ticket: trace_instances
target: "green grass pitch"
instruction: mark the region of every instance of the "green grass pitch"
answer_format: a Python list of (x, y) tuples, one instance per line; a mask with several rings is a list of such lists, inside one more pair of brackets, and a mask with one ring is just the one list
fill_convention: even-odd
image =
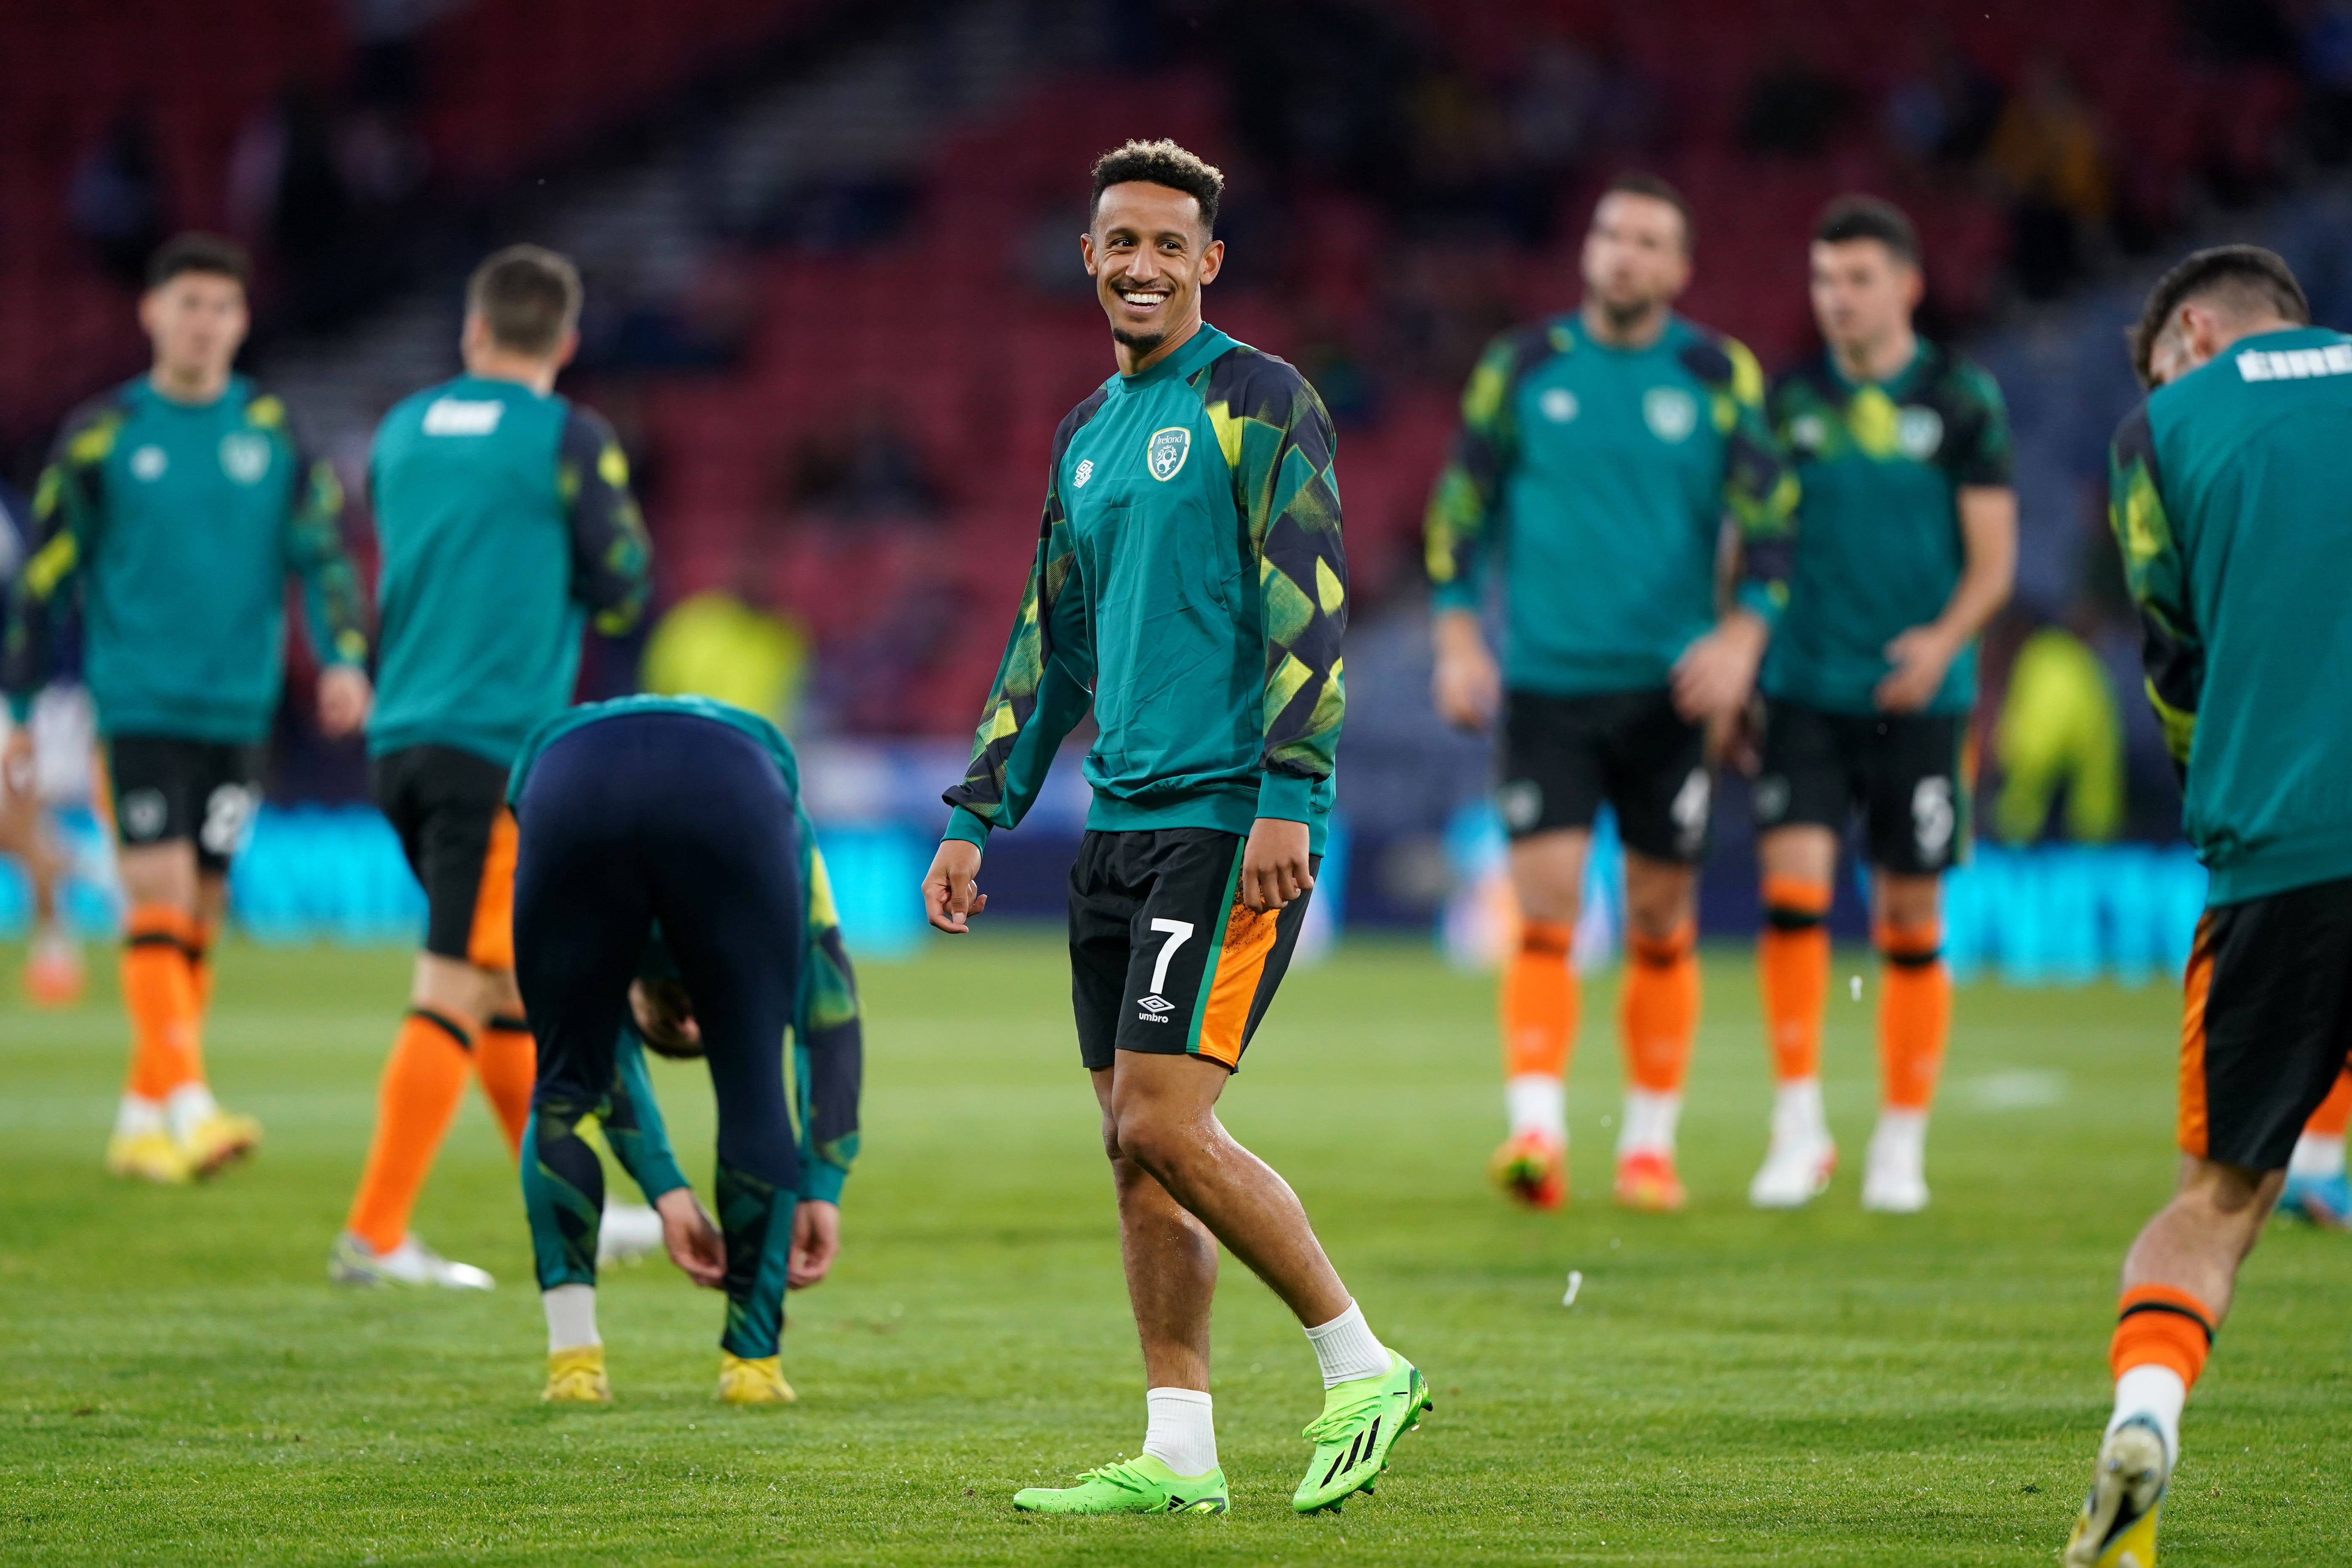
[[(426, 1239), (499, 1275), (488, 1296), (341, 1291), (322, 1262), (355, 1178), (407, 965), (394, 952), (226, 950), (209, 1050), (219, 1092), (268, 1123), (262, 1156), (205, 1188), (160, 1191), (110, 1182), (99, 1162), (123, 1051), (109, 979), (79, 1012), (30, 1014), (9, 997), (19, 954), (0, 948), (0, 1560), (47, 1563), (1540, 1563), (2047, 1564), (2078, 1499), (2106, 1397), (2105, 1349), (2121, 1249), (2168, 1184), (2174, 1000), (2169, 992), (1965, 990), (1929, 1160), (1935, 1208), (1914, 1219), (1860, 1214), (1854, 1173), (1875, 1097), (1871, 990), (1853, 1002), (1842, 953), (1828, 1040), (1829, 1107), (1849, 1159), (1830, 1195), (1803, 1214), (1764, 1216), (1744, 1207), (1769, 1098), (1750, 966), (1733, 950), (1714, 954), (1683, 1137), (1690, 1213), (1633, 1217), (1604, 1201), (1617, 1083), (1613, 979), (1590, 984), (1573, 1097), (1577, 1204), (1560, 1216), (1512, 1213), (1482, 1183), (1499, 1118), (1490, 983), (1451, 973), (1420, 945), (1366, 942), (1291, 981), (1223, 1106), (1232, 1130), (1288, 1175), (1378, 1331), (1428, 1369), (1439, 1404), (1373, 1497), (1310, 1521), (1287, 1510), (1319, 1397), (1309, 1351), (1269, 1294), (1229, 1259), (1216, 1328), (1219, 1439), (1235, 1504), (1229, 1517), (1052, 1521), (1014, 1516), (1008, 1495), (1137, 1447), (1143, 1403), (1089, 1091), (1075, 1062), (1062, 951), (1051, 937), (1003, 931), (864, 972), (870, 1021), (865, 1154), (846, 1195), (845, 1257), (833, 1281), (795, 1299), (784, 1352), (799, 1405), (750, 1414), (713, 1404), (719, 1304), (657, 1260), (609, 1275), (602, 1299), (615, 1407), (559, 1414), (537, 1403), (544, 1348), (516, 1183), (485, 1111), (470, 1099), (416, 1218)], [(2352, 1562), (2342, 1518), (2352, 1239), (2279, 1228), (2259, 1250), (2187, 1425), (2188, 1458), (2167, 1515), (2166, 1565)], [(693, 1068), (656, 1069), (689, 1173), (709, 1172), (709, 1093)]]

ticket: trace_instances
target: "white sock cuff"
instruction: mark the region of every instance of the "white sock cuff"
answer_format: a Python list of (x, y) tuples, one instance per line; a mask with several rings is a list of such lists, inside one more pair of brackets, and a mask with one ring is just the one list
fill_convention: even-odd
[(592, 1285), (575, 1283), (554, 1287), (542, 1292), (542, 1302), (548, 1325), (550, 1352), (602, 1344), (595, 1322), (595, 1288)]
[(1627, 1090), (1617, 1150), (1620, 1159), (1640, 1151), (1672, 1156), (1675, 1151), (1677, 1125), (1684, 1096), (1678, 1091), (1657, 1092), (1633, 1089)]
[(2299, 1135), (2291, 1155), (2288, 1169), (2291, 1175), (2323, 1179), (2343, 1173), (2346, 1169), (2346, 1140), (2340, 1136), (2331, 1137), (2317, 1135), (2306, 1131)]
[(1325, 1324), (1303, 1329), (1317, 1354), (1326, 1389), (1346, 1382), (1386, 1375), (1390, 1368), (1389, 1353), (1370, 1331), (1359, 1305), (1351, 1301), (1347, 1310)]
[(1147, 1390), (1147, 1431), (1141, 1453), (1158, 1460), (1179, 1477), (1202, 1476), (1218, 1468), (1211, 1394), (1206, 1392), (1175, 1387), (1154, 1387)]
[(1560, 1077), (1540, 1073), (1512, 1074), (1506, 1081), (1506, 1105), (1509, 1130), (1514, 1136), (1532, 1131), (1565, 1145), (1565, 1084)]
[(2166, 1444), (2168, 1459), (2177, 1463), (2179, 1445), (2179, 1429), (2188, 1391), (2187, 1384), (2177, 1371), (2168, 1366), (2149, 1363), (2127, 1368), (2116, 1380), (2115, 1410), (2107, 1427), (2109, 1432), (2137, 1415), (2153, 1418)]

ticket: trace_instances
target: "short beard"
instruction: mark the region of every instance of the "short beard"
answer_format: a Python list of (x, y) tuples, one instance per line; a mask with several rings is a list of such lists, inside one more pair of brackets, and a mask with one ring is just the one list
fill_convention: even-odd
[(1115, 342), (1136, 353), (1141, 357), (1157, 350), (1166, 340), (1166, 332), (1135, 333), (1114, 328), (1112, 333)]
[(1655, 307), (1655, 302), (1646, 300), (1631, 304), (1618, 304), (1604, 300), (1598, 301), (1602, 314), (1612, 329), (1622, 332), (1640, 323)]

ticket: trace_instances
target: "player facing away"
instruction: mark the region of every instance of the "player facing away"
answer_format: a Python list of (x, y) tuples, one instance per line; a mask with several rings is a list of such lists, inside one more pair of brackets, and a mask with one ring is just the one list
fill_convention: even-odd
[[(1585, 299), (1577, 311), (1508, 332), (1489, 346), (1468, 381), (1453, 454), (1435, 483), (1424, 526), (1434, 613), (1434, 703), (1449, 723), (1475, 730), (1502, 718), (1499, 807), (1522, 928), (1500, 985), (1509, 1135), (1491, 1162), (1496, 1181), (1522, 1202), (1550, 1209), (1567, 1199), (1565, 1077), (1579, 1019), (1579, 982), (1568, 961), (1597, 808), (1612, 804), (1623, 840), (1629, 953), (1621, 1018), (1629, 1081), (1617, 1152), (1616, 1199), (1639, 1209), (1678, 1209), (1685, 1195), (1675, 1168), (1675, 1125), (1701, 999), (1696, 952), (1695, 872), (1708, 847), (1712, 784), (1708, 725), (1726, 730), (1747, 699), (1784, 593), (1794, 487), (1765, 429), (1761, 369), (1743, 345), (1677, 316), (1671, 306), (1690, 278), (1692, 230), (1682, 199), (1664, 182), (1636, 174), (1616, 179), (1596, 206), (1581, 255)], [(1717, 615), (1718, 542), (1727, 518), (1738, 532), (1740, 560), (1733, 604)], [(1489, 574), (1503, 576), (1504, 646), (1500, 668), (1486, 646), (1480, 619)]]
[[(2352, 1183), (2347, 1176), (2346, 1135), (2352, 1123), (2352, 1063), (2348, 1063), (2320, 1106), (2306, 1121), (2290, 1154), (2285, 1181), (2276, 1207), (2279, 1214), (2332, 1230), (2352, 1230)], [(2160, 333), (2149, 346), (2145, 378), (2151, 387), (2166, 385), (2195, 367), (2179, 333)]]
[(963, 782), (945, 793), (954, 813), (923, 888), (931, 923), (960, 933), (986, 903), (974, 884), (989, 833), (1015, 827), (1036, 796), (1060, 742), (1091, 708), (1098, 732), (1084, 767), (1094, 798), (1070, 886), (1070, 945), (1080, 1059), (1091, 1073), (1117, 1195), (1126, 1277), (1147, 1371), (1147, 1430), (1140, 1458), (1087, 1471), (1072, 1488), (1022, 1490), (1016, 1509), (1056, 1513), (1223, 1512), (1229, 1504), (1211, 1418), (1209, 1325), (1221, 1242), (1295, 1311), (1316, 1352), (1327, 1390), (1323, 1413), (1305, 1429), (1316, 1450), (1292, 1505), (1307, 1513), (1370, 1489), (1398, 1437), (1431, 1406), (1423, 1373), (1377, 1342), (1284, 1180), (1226, 1134), (1213, 1108), (1280, 983), (1303, 920), (1328, 821), (1340, 718), (1347, 579), (1329, 419), (1318, 395), (1294, 368), (1205, 324), (1200, 298), (1224, 257), (1213, 232), (1223, 175), (1173, 142), (1129, 142), (1097, 162), (1082, 256), (1111, 328), (1118, 371), (1059, 425), (1034, 567)]
[(2341, 452), (2352, 440), (2352, 337), (2310, 326), (2305, 294), (2284, 262), (2267, 250), (2236, 245), (2195, 253), (2157, 282), (2132, 339), (2135, 366), (2147, 384), (2157, 352), (2178, 353), (2187, 368), (2125, 419), (2112, 447), (2109, 509), (2142, 626), (2148, 696), (2183, 774), (2185, 830), (2211, 876), (2186, 977), (2178, 1134), (2182, 1157), (2177, 1194), (2137, 1236), (2124, 1262), (2118, 1323), (2110, 1346), (2116, 1396), (2086, 1501), (2063, 1555), (2071, 1568), (2146, 1568), (2155, 1561), (2158, 1509), (2179, 1457), (2180, 1414), (2233, 1295), (2236, 1275), (2279, 1194), (2296, 1134), (2338, 1081), (2352, 1043), (2352, 752), (2345, 694), (2352, 685), (2352, 516), (2341, 500)]
[(36, 492), (31, 555), (15, 584), (1, 679), (15, 718), (4, 765), (13, 777), (31, 771), (31, 701), (49, 673), (55, 617), (77, 598), (83, 629), (83, 676), (95, 705), (127, 912), (121, 979), (133, 1041), (131, 1068), (106, 1156), (114, 1173), (172, 1184), (215, 1173), (258, 1145), (259, 1124), (217, 1107), (203, 1069), (203, 1030), (211, 988), (210, 952), (226, 908), (227, 870), (260, 803), (264, 748), (283, 685), (284, 599), (289, 575), (305, 584), (309, 626), (320, 659), (319, 721), (328, 735), (350, 734), (364, 721), (370, 702), (363, 598), (340, 535), (341, 491), (330, 466), (303, 450), (282, 402), (232, 370), (247, 326), (246, 254), (230, 241), (192, 233), (167, 242), (153, 258), (139, 310), (154, 352), (151, 370), (76, 410), (60, 432)]
[[(669, 1255), (698, 1284), (722, 1289), (728, 1298), (718, 1396), (732, 1405), (792, 1402), (779, 1358), (784, 1292), (822, 1280), (838, 1253), (838, 1199), (857, 1147), (862, 1033), (857, 1000), (826, 874), (801, 800), (794, 752), (768, 721), (706, 698), (634, 698), (575, 708), (535, 731), (514, 766), (509, 795), (520, 830), (513, 914), (518, 980), (539, 1041), (538, 1077), (522, 1161), (522, 1183), (550, 1336), (549, 1401), (599, 1403), (611, 1398), (593, 1305), (603, 1167), (580, 1129), (591, 1116), (662, 1217)], [(639, 1054), (639, 1043), (664, 1055), (707, 1060), (718, 1107), (717, 1226), (701, 1207), (670, 1154)]]
[(381, 545), (379, 695), (368, 732), (373, 790), (428, 898), (427, 931), (404, 1016), (382, 1080), (377, 1127), (346, 1226), (331, 1253), (330, 1277), (349, 1283), (404, 1282), (487, 1289), (488, 1274), (439, 1258), (409, 1233), (412, 1209), (471, 1076), (478, 1077), (512, 1152), (520, 1149), (534, 1078), (534, 1047), (514, 985), (511, 920), (516, 826), (504, 804), (508, 772), (528, 734), (571, 702), (585, 619), (612, 635), (633, 626), (649, 591), (650, 552), (620, 447), (606, 423), (551, 392), (556, 374), (575, 352), (582, 286), (571, 261), (537, 247), (517, 246), (487, 258), (469, 281), (462, 343), (466, 374), (408, 397), (387, 414), (373, 440), (370, 483)]
[(1851, 816), (1861, 814), (1872, 875), (1874, 933), (1881, 956), (1879, 1018), (1883, 1105), (1865, 1165), (1863, 1206), (1891, 1213), (1925, 1207), (1924, 1150), (1927, 1116), (1949, 1032), (1953, 993), (1940, 953), (1940, 876), (1966, 848), (1969, 784), (1962, 751), (1977, 687), (1976, 637), (2010, 595), (2018, 528), (2005, 408), (1990, 375), (1912, 329), (1923, 283), (1916, 231), (1900, 210), (1874, 197), (1846, 196), (1823, 212), (1811, 243), (1811, 294), (1825, 352), (1777, 381), (1767, 406), (1774, 434), (1795, 468), (1800, 488), (1790, 601), (1763, 666), (1763, 756), (1754, 792), (1764, 908), (1759, 964), (1777, 1090), (1769, 1152), (1748, 1194), (1758, 1207), (1798, 1207), (1825, 1189), (1837, 1155), (1823, 1114), (1818, 1065), (1832, 959), (1827, 922), (1840, 845)]

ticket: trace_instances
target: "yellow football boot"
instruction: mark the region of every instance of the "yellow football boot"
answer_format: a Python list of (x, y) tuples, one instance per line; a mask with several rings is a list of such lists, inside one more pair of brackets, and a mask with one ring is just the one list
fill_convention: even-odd
[(2169, 1478), (2164, 1439), (2151, 1420), (2137, 1417), (2126, 1420), (2105, 1437), (2100, 1449), (2092, 1487), (2062, 1555), (2063, 1568), (2156, 1568), (2158, 1509)]
[(743, 1358), (723, 1352), (717, 1395), (722, 1403), (738, 1405), (779, 1405), (795, 1403), (798, 1396), (782, 1374), (780, 1354), (761, 1358)]
[(189, 1170), (198, 1177), (212, 1177), (230, 1164), (254, 1152), (262, 1140), (262, 1128), (255, 1118), (215, 1109), (191, 1130), (182, 1147)]
[(138, 1133), (115, 1133), (110, 1136), (106, 1157), (107, 1171), (119, 1177), (144, 1180), (161, 1184), (186, 1184), (195, 1174), (184, 1151), (162, 1129)]
[(549, 1377), (541, 1395), (543, 1402), (560, 1404), (608, 1405), (612, 1398), (602, 1344), (572, 1347), (549, 1352)]

